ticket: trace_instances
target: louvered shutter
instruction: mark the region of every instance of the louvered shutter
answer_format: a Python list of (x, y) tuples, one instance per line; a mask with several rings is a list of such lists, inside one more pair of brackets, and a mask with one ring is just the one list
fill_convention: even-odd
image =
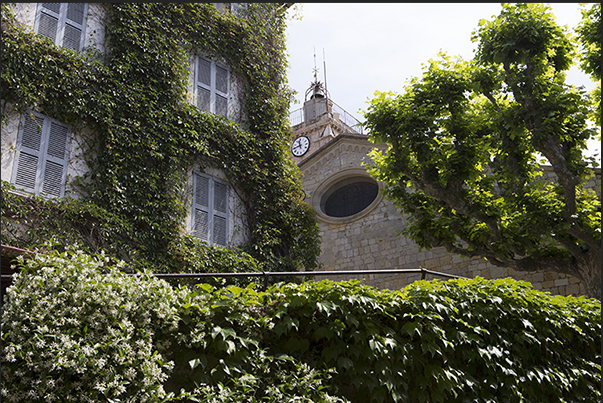
[(207, 60), (202, 58), (198, 58), (198, 81), (202, 84), (209, 87), (211, 86), (211, 62)]
[(229, 86), (230, 73), (226, 68), (219, 66), (213, 61), (201, 57), (197, 57), (196, 70), (196, 104), (199, 109), (217, 114), (226, 117), (228, 116), (228, 108)]
[(42, 188), (42, 192), (47, 195), (57, 197), (61, 196), (63, 180), (63, 166), (59, 164), (55, 163), (51, 161), (46, 161), (44, 169), (44, 179)]
[(209, 241), (209, 216), (208, 212), (200, 209), (195, 209), (194, 230), (195, 230), (194, 235), (200, 239), (205, 241)]
[(196, 204), (209, 209), (209, 179), (206, 177), (200, 175), (196, 175), (196, 179), (197, 183), (196, 185), (195, 202)]
[(211, 62), (207, 60), (202, 58), (198, 58), (197, 65), (197, 79), (198, 83), (197, 88), (197, 107), (202, 110), (206, 111), (211, 112)]
[(214, 216), (213, 231), (213, 243), (222, 246), (227, 246), (227, 237), (226, 233), (227, 227), (227, 221), (225, 217)]
[(216, 105), (215, 113), (222, 116), (227, 117), (228, 113), (228, 84), (229, 77), (228, 70), (216, 65), (216, 94), (215, 107)]
[(215, 113), (218, 115), (222, 116), (227, 117), (228, 111), (228, 109), (227, 104), (228, 106), (227, 98), (220, 95), (216, 95), (216, 109)]
[(214, 182), (214, 210), (221, 213), (227, 213), (227, 186), (224, 184), (218, 182)]
[(42, 9), (38, 18), (39, 18), (37, 33), (49, 38), (56, 43), (57, 39), (57, 34), (59, 21), (60, 3), (41, 3)]
[(210, 196), (209, 192), (210, 188), (209, 183), (209, 178), (196, 174), (195, 177), (195, 191), (194, 204), (195, 206), (194, 210), (193, 225), (194, 235), (205, 241), (209, 241), (209, 204)]
[(200, 86), (198, 87), (197, 98), (197, 107), (202, 110), (206, 111), (211, 112), (211, 94), (210, 90), (204, 88)]
[(62, 46), (69, 49), (73, 49), (79, 51), (83, 48), (84, 42), (84, 36), (86, 20), (87, 7), (87, 3), (62, 3), (62, 7), (67, 9), (64, 10), (65, 16), (64, 28), (62, 42)]
[(13, 179), (13, 183), (18, 187), (31, 193), (57, 197), (63, 195), (68, 163), (68, 150), (70, 139), (68, 128), (43, 115), (26, 112), (23, 118)]
[(39, 158), (37, 156), (21, 152), (18, 159), (18, 163), (16, 173), (15, 185), (33, 193), (35, 190), (38, 168), (37, 170), (38, 162)]
[(83, 25), (84, 19), (84, 15), (85, 7), (86, 3), (67, 3), (67, 20), (80, 26)]
[(69, 24), (65, 24), (63, 39), (63, 44), (62, 42), (63, 47), (76, 50), (80, 50), (81, 34), (81, 30)]
[(79, 50), (83, 49), (87, 9), (87, 3), (40, 3), (38, 12), (37, 23), (37, 33), (45, 36), (51, 39), (57, 44), (69, 49)]
[(228, 192), (228, 188), (226, 184), (214, 182), (213, 203), (214, 207), (213, 228), (213, 242), (218, 245), (225, 246), (227, 245), (227, 226)]
[(39, 171), (40, 154), (43, 132), (44, 118), (26, 113), (23, 121), (23, 129), (21, 133), (21, 139), (17, 159), (17, 163), (14, 176), (14, 185), (32, 193), (36, 193), (36, 185), (39, 181), (38, 176)]
[(59, 14), (60, 12), (61, 3), (41, 3), (42, 7), (54, 13)]
[(69, 134), (68, 128), (50, 121), (44, 170), (42, 184), (42, 192), (51, 196), (61, 196), (63, 192), (63, 185), (65, 182), (67, 162)]
[(228, 71), (220, 66), (216, 66), (216, 90), (224, 94), (227, 94), (228, 90)]
[(209, 243), (224, 246), (228, 246), (228, 185), (207, 176), (195, 173), (194, 200), (192, 227), (195, 236)]

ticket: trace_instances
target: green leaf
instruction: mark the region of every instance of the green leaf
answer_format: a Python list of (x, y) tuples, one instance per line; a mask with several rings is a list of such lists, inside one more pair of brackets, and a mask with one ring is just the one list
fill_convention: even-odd
[(345, 369), (352, 368), (354, 365), (353, 361), (350, 359), (342, 356), (337, 358), (337, 366)]
[(422, 337), (421, 336), (422, 325), (420, 323), (416, 322), (406, 322), (402, 328), (401, 331), (406, 334), (407, 334), (412, 337), (416, 334), (418, 337)]

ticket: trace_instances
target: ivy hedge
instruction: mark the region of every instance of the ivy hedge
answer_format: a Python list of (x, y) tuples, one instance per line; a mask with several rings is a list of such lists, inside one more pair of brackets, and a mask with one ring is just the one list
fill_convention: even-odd
[(328, 281), (275, 285), (261, 293), (252, 285), (242, 288), (233, 286), (216, 288), (204, 283), (196, 287), (175, 287), (146, 273), (128, 277), (120, 267), (107, 267), (102, 258), (69, 251), (22, 260), (23, 269), (8, 292), (2, 311), (2, 401), (9, 401), (217, 402), (502, 402), (597, 402), (601, 400), (601, 304), (595, 299), (553, 296), (532, 289), (528, 283), (511, 280), (482, 280), (418, 281), (400, 291), (377, 290), (354, 281), (336, 283)]
[[(152, 266), (159, 271), (195, 271), (195, 261), (182, 256), (203, 254), (205, 246), (183, 238), (183, 223), (189, 209), (186, 202), (190, 196), (186, 185), (191, 169), (211, 167), (223, 170), (243, 201), (250, 235), (249, 242), (233, 253), (249, 265), (262, 265), (265, 271), (315, 269), (320, 250), (318, 231), (313, 211), (304, 203), (299, 171), (288, 157), (287, 146), (291, 136), (288, 113), (291, 96), (285, 77), (286, 56), (284, 35), (286, 14), (281, 3), (250, 3), (243, 18), (219, 10), (211, 3), (140, 3), (102, 4), (106, 12), (105, 31), (108, 51), (104, 55), (94, 49), (77, 52), (57, 46), (48, 39), (34, 34), (16, 22), (11, 5), (2, 3), (2, 125), (6, 124), (8, 107), (19, 113), (31, 108), (72, 126), (75, 133), (84, 139), (85, 160), (91, 172), (75, 183), (83, 199), (52, 202), (32, 198), (24, 200), (8, 195), (8, 183), (2, 186), (2, 211), (14, 220), (16, 229), (29, 224), (28, 233), (5, 230), (3, 218), (2, 242), (22, 246), (41, 244), (59, 223), (47, 219), (63, 208), (60, 234), (81, 235), (78, 243), (95, 253), (98, 246), (117, 258)], [(241, 123), (201, 111), (188, 102), (188, 55), (196, 52), (223, 61), (240, 84)]]

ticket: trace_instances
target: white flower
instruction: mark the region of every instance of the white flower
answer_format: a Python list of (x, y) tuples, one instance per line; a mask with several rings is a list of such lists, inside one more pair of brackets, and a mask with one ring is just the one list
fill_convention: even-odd
[(102, 382), (98, 382), (93, 388), (97, 390), (102, 393), (104, 393), (107, 388), (105, 382), (100, 381)]
[(125, 378), (131, 381), (135, 379), (137, 374), (137, 371), (133, 368), (128, 368), (125, 372)]

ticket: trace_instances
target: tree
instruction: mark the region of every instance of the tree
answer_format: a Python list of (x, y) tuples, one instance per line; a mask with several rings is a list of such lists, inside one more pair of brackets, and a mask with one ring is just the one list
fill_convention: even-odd
[(410, 223), (402, 232), (423, 248), (444, 246), (448, 251), (470, 257), (481, 256), (493, 264), (521, 271), (549, 270), (576, 276), (585, 283), (589, 296), (600, 298), (601, 264), (601, 223), (600, 202), (595, 193), (583, 186), (598, 162), (583, 156), (587, 140), (601, 134), (599, 129), (593, 128), (589, 118), (594, 112), (595, 101), (582, 89), (565, 84), (565, 72), (574, 62), (576, 51), (571, 35), (556, 24), (550, 7), (540, 4), (503, 4), (501, 14), (491, 21), (482, 20), (472, 39), (479, 45), (471, 62), (441, 54), (439, 60), (431, 60), (420, 79), (412, 78), (402, 94), (377, 93), (365, 116), (371, 140), (389, 144), (386, 153), (373, 151), (374, 166), (370, 170), (371, 174), (386, 185), (385, 194), (399, 208), (410, 215)]
[(601, 26), (601, 3), (596, 3), (589, 9), (581, 9), (583, 19), (576, 30), (579, 38), (582, 52), (580, 56), (582, 70), (592, 76), (598, 83), (597, 87), (593, 90), (593, 96), (595, 99), (596, 105), (594, 118), (598, 126), (602, 125), (600, 119), (601, 104), (600, 106), (601, 98), (601, 37), (602, 33)]

